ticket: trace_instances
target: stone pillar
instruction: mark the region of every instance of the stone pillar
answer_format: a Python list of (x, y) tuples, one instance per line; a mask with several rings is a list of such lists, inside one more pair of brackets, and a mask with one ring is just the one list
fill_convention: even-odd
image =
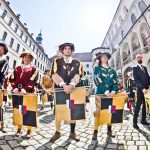
[(144, 46), (142, 38), (140, 33), (138, 34), (137, 35), (140, 45), (141, 49), (141, 52), (144, 52)]
[(133, 59), (133, 49), (131, 39), (128, 44), (130, 52), (131, 58), (132, 61)]
[(124, 67), (123, 60), (123, 51), (121, 47), (119, 51), (120, 52), (121, 62), (121, 72), (123, 84), (123, 87), (125, 87), (125, 84), (123, 72), (123, 65)]

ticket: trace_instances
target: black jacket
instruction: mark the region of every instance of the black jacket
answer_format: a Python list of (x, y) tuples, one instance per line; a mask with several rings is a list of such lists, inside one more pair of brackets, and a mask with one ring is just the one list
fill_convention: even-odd
[(144, 72), (138, 65), (135, 67), (133, 67), (133, 74), (134, 80), (138, 90), (148, 89), (150, 85), (150, 78), (146, 67), (142, 66), (144, 67)]

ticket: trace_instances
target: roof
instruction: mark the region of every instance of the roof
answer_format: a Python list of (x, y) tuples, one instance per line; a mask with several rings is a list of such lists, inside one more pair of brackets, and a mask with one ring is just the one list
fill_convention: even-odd
[(82, 62), (92, 62), (92, 56), (91, 52), (87, 52), (83, 53), (73, 53), (72, 57), (73, 55), (73, 58), (75, 58), (81, 61)]

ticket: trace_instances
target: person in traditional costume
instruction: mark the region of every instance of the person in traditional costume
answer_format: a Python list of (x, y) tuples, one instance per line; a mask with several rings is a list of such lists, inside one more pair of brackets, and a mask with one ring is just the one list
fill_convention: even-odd
[[(14, 69), (13, 73), (10, 77), (10, 81), (13, 89), (13, 93), (16, 94), (22, 94), (22, 95), (30, 93), (34, 93), (37, 80), (38, 80), (38, 72), (36, 68), (37, 67), (32, 64), (32, 60), (34, 59), (34, 56), (29, 52), (24, 51), (20, 56), (22, 59), (22, 64), (18, 66)], [(32, 136), (32, 127), (26, 127), (28, 128), (26, 136), (29, 138)], [(17, 135), (21, 135), (22, 133), (22, 126), (18, 125)]]
[[(52, 110), (53, 108), (53, 90), (52, 92), (53, 88), (52, 78), (50, 76), (50, 69), (48, 66), (45, 70), (45, 72), (42, 78), (41, 79), (41, 85), (42, 89), (43, 89), (41, 98), (42, 100), (42, 105), (41, 110), (45, 109), (44, 108), (45, 98), (49, 100), (47, 101), (50, 102), (51, 108)], [(46, 98), (45, 96), (46, 93)]]
[[(108, 53), (104, 52), (105, 53), (99, 53), (99, 55), (97, 57), (98, 61), (99, 59), (99, 64), (94, 69), (94, 80), (96, 87), (96, 95), (97, 95), (101, 94), (106, 96), (107, 97), (111, 98), (112, 97), (117, 93), (118, 89), (118, 80), (116, 71), (110, 66), (109, 67), (108, 61), (111, 57), (112, 56)], [(95, 112), (94, 113), (95, 118), (94, 123), (94, 131), (92, 139), (95, 140), (97, 140), (98, 128), (99, 124), (98, 123), (99, 117), (99, 113)], [(107, 135), (111, 137), (115, 137), (114, 136), (112, 133), (112, 129), (111, 125), (107, 125)]]
[(134, 89), (135, 91), (135, 85), (133, 77), (133, 73), (132, 72), (128, 72), (128, 78), (126, 82), (127, 89), (128, 93), (128, 103), (127, 104), (130, 111), (131, 113), (132, 111), (132, 105), (134, 108), (135, 104), (135, 94)]
[[(83, 76), (80, 81), (79, 86), (83, 86), (87, 87), (90, 86), (89, 80), (87, 75), (85, 71), (84, 72)], [(86, 99), (87, 104), (89, 101), (89, 88), (87, 88)]]
[[(72, 58), (72, 54), (74, 51), (74, 44), (70, 43), (65, 43), (59, 46), (59, 48), (60, 52), (63, 53), (63, 57), (61, 58), (55, 59), (52, 64), (52, 67), (51, 74), (54, 84), (54, 88), (63, 88), (65, 93), (69, 94), (76, 86), (78, 86), (80, 80), (83, 75), (83, 67), (81, 63), (76, 59)], [(50, 140), (52, 143), (61, 137), (60, 129), (61, 125), (61, 121), (59, 121), (55, 119), (56, 131), (54, 135)], [(75, 128), (76, 125), (75, 122), (71, 122), (70, 125), (70, 129), (71, 127), (69, 138), (71, 139), (75, 139), (73, 140), (78, 141), (80, 140), (76, 137)], [(56, 111), (55, 113), (57, 113)]]
[[(4, 41), (0, 41), (0, 90), (1, 90), (5, 91), (6, 89), (4, 84), (6, 75), (7, 75), (8, 69), (8, 61), (5, 56), (7, 54), (8, 50), (8, 49)], [(5, 132), (3, 129), (4, 125), (3, 120), (3, 109), (1, 104), (0, 108), (1, 114), (1, 118), (0, 116), (1, 120), (0, 118), (1, 124), (0, 131)]]

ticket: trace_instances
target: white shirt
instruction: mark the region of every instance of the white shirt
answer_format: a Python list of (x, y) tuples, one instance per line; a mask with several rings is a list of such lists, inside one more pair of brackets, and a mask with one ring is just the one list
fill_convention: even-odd
[(0, 61), (4, 60), (5, 58), (6, 60), (6, 56), (5, 55), (1, 55), (3, 56), (0, 56)]
[(72, 62), (73, 58), (71, 56), (66, 58), (64, 55), (63, 59), (64, 58), (65, 63), (69, 63), (70, 64)]
[(144, 66), (142, 64), (138, 64), (138, 66), (142, 69), (140, 70), (144, 70)]
[(102, 67), (106, 68), (110, 67), (106, 64), (102, 64)]

